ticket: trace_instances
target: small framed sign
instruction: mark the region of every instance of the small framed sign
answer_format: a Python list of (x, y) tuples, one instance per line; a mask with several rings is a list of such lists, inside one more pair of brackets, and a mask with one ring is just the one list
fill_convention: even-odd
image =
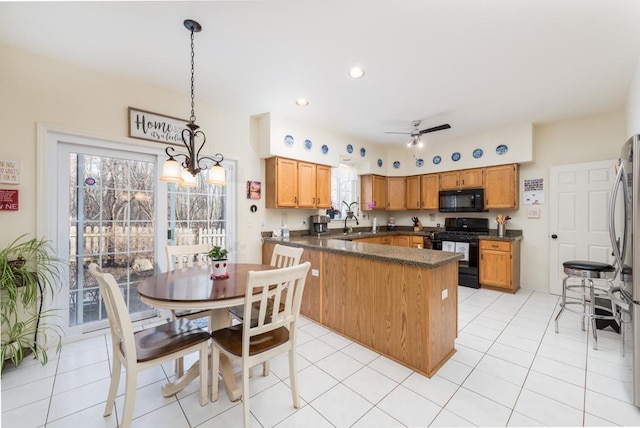
[(15, 160), (0, 160), (0, 183), (15, 184), (20, 184), (20, 162)]
[(10, 189), (0, 189), (0, 210), (7, 211), (18, 211), (19, 194), (18, 190)]
[(129, 107), (128, 112), (129, 120), (128, 125), (129, 133), (129, 137), (158, 142), (175, 145), (182, 145), (182, 131), (187, 128), (186, 126), (189, 122), (186, 120)]
[(247, 181), (247, 198), (250, 199), (260, 199), (261, 197), (261, 182), (255, 181)]

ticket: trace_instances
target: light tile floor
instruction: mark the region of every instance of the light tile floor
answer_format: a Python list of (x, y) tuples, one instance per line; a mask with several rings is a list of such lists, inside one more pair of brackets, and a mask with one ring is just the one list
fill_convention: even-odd
[[(459, 336), (456, 342), (457, 353), (430, 379), (305, 319), (299, 328), (298, 363), (301, 405), (297, 410), (292, 407), (286, 357), (278, 357), (271, 362), (271, 376), (263, 377), (258, 369), (251, 381), (251, 399), (252, 427), (359, 427), (497, 426), (640, 426), (640, 410), (631, 404), (632, 374), (628, 359), (620, 356), (620, 337), (611, 330), (598, 330), (599, 350), (593, 351), (591, 336), (580, 330), (580, 316), (566, 312), (560, 322), (560, 334), (555, 334), (553, 319), (558, 307), (558, 298), (544, 293), (521, 290), (515, 295), (459, 287)], [(61, 353), (44, 366), (26, 360), (19, 368), (7, 368), (2, 377), (2, 427), (116, 427), (124, 399), (119, 395), (114, 413), (105, 419), (102, 415), (108, 388), (110, 364), (110, 335), (103, 335), (64, 345)], [(196, 381), (174, 397), (163, 398), (159, 387), (173, 377), (171, 364), (140, 373), (132, 427), (203, 427), (242, 427), (241, 404), (230, 402), (222, 389), (219, 401), (199, 406)]]

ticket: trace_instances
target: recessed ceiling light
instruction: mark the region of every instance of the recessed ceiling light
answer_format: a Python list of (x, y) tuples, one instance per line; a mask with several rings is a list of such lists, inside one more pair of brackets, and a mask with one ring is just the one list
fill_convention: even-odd
[(349, 72), (349, 77), (356, 79), (360, 78), (364, 76), (364, 70), (361, 68), (356, 66), (356, 67), (351, 68), (351, 69)]
[(309, 103), (306, 99), (302, 98), (300, 98), (296, 100), (296, 105), (301, 106), (307, 106)]

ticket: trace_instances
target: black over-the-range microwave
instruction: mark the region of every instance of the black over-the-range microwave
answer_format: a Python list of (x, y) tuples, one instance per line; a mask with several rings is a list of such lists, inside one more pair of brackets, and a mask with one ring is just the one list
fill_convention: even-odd
[(471, 189), (449, 190), (439, 192), (439, 212), (484, 212), (484, 189), (479, 188), (477, 189)]

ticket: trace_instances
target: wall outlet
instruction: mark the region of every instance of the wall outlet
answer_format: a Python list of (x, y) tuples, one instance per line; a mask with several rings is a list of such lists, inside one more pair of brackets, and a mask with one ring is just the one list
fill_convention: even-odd
[(447, 299), (448, 295), (448, 289), (444, 289), (443, 291), (442, 289), (442, 300), (443, 300)]

